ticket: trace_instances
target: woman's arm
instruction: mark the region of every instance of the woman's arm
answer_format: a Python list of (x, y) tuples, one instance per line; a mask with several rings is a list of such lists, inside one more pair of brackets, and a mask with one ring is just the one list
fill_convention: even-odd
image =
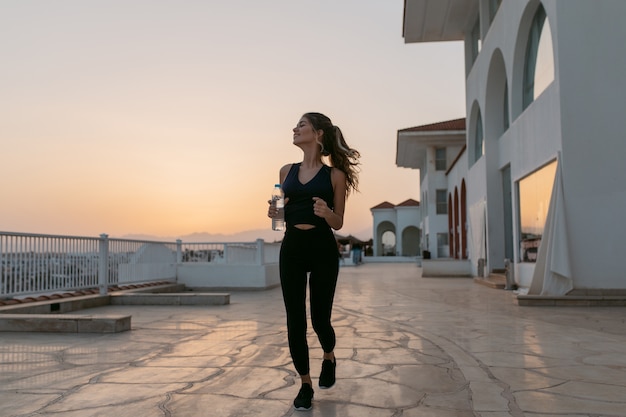
[[(279, 183), (281, 184), (281, 188), (290, 169), (292, 164), (287, 164), (282, 167), (279, 172)], [(268, 217), (273, 218), (278, 214), (278, 210), (275, 206), (275, 205), (272, 200), (268, 200), (269, 207), (268, 208)], [(288, 199), (287, 197), (285, 200), (285, 204), (287, 203)]]
[(284, 165), (280, 170), (279, 175), (279, 180), (282, 188), (283, 183), (291, 168), (292, 164), (286, 164), (288, 165)]

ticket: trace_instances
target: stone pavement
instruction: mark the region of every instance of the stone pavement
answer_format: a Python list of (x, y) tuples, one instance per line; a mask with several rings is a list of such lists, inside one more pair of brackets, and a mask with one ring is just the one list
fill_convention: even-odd
[[(626, 309), (619, 307), (519, 307), (514, 301), (514, 293), (483, 287), (466, 278), (420, 278), (420, 270), (415, 264), (369, 264), (341, 269), (333, 319), (337, 334), (338, 382), (330, 391), (316, 388), (312, 411), (296, 412), (291, 405), (299, 387), (286, 344), (285, 320), (280, 290), (232, 293), (230, 306), (109, 306), (75, 312), (81, 314), (132, 314), (132, 331), (110, 334), (0, 333), (0, 416), (127, 417), (268, 416), (385, 417), (626, 416)], [(311, 331), (311, 365), (315, 384), (321, 363), (321, 350)]]

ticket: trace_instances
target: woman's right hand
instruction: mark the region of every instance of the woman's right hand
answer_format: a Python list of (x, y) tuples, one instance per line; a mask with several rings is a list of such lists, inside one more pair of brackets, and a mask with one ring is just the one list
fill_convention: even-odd
[(268, 210), (268, 217), (273, 218), (277, 215), (278, 211), (274, 200), (268, 200), (269, 207)]
[[(278, 210), (276, 207), (275, 201), (273, 200), (268, 200), (269, 207), (268, 208), (268, 217), (273, 218), (278, 214)], [(289, 199), (290, 198), (285, 198), (284, 204), (286, 205)]]

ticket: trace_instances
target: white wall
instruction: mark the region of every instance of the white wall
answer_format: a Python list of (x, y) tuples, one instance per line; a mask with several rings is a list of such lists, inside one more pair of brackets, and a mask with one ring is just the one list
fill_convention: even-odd
[[(533, 263), (519, 264), (519, 235), (517, 182), (557, 158), (560, 152), (568, 238), (567, 244), (575, 289), (626, 289), (626, 269), (622, 260), (625, 246), (626, 222), (622, 217), (626, 211), (626, 135), (621, 122), (626, 112), (626, 54), (623, 49), (626, 36), (626, 0), (504, 0), (490, 27), (483, 14), (481, 51), (475, 63), (467, 62), (466, 98), (468, 138), (472, 138), (476, 109), (480, 108), (485, 130), (485, 155), (474, 164), (469, 164), (466, 174), (459, 168), (450, 172), (446, 186), (430, 161), (435, 161), (430, 148), (427, 159), (428, 175), (421, 174), (422, 193), (427, 192), (428, 200), (422, 207), (424, 232), (429, 235), (429, 249), (436, 254), (436, 233), (447, 229), (447, 216), (436, 216), (436, 189), (447, 188), (451, 190), (466, 175), (468, 208), (480, 201), (487, 200), (488, 258), (502, 258), (504, 213), (501, 194), (501, 170), (508, 166), (511, 171), (514, 248), (517, 281), (523, 286), (528, 286), (534, 270)], [(543, 93), (524, 110), (522, 86), (528, 29), (539, 3), (546, 11), (551, 31), (555, 58), (555, 79)], [(490, 118), (498, 107), (493, 99), (503, 91), (494, 80), (503, 81), (504, 76), (508, 87), (510, 116), (508, 129), (504, 134)], [(465, 161), (473, 156), (472, 142), (468, 140)], [(486, 12), (487, 1), (481, 0), (481, 11)], [(486, 265), (491, 269), (497, 262)]]
[[(466, 86), (466, 104), (468, 111), (468, 138), (473, 138), (474, 127), (473, 118), (479, 107), (484, 125), (485, 154), (478, 161), (469, 167), (468, 182), (468, 208), (482, 200), (487, 200), (487, 270), (503, 267), (504, 255), (504, 223), (501, 190), (501, 170), (509, 165), (513, 184), (554, 159), (561, 148), (561, 131), (558, 77), (526, 110), (522, 111), (521, 81), (525, 51), (525, 28), (515, 30), (514, 22), (528, 26), (533, 15), (526, 7), (529, 1), (504, 1), (495, 19), (483, 38), (481, 52), (468, 76)], [(493, 117), (502, 118), (501, 114), (493, 114), (491, 103), (494, 98), (487, 97), (487, 93), (502, 94), (501, 89), (489, 88), (490, 76), (502, 77), (497, 71), (490, 72), (492, 65), (503, 65), (509, 92), (510, 126), (505, 133), (497, 132), (498, 137), (490, 137), (493, 127)], [(519, 255), (518, 204), (515, 189), (513, 185), (513, 216), (514, 252), (517, 263)], [(545, 0), (544, 4), (552, 30), (556, 30), (553, 2)], [(516, 276), (525, 281), (535, 267), (533, 263), (518, 270)], [(493, 56), (498, 56), (498, 60), (494, 61)], [(472, 152), (467, 152), (468, 158)]]
[[(623, 52), (623, 41), (626, 37), (626, 2), (619, 0), (607, 0), (600, 3), (583, 0), (542, 0), (551, 29), (555, 56), (555, 80), (529, 107), (523, 110), (521, 91), (527, 27), (533, 14), (527, 5), (538, 1), (504, 0), (500, 10), (490, 28), (483, 27), (484, 33), (481, 52), (467, 79), (466, 102), (469, 113), (477, 102), (486, 125), (491, 114), (486, 113), (489, 68), (495, 53), (502, 54), (508, 84), (511, 114), (509, 130), (486, 150), (485, 156), (470, 168), (468, 186), (468, 207), (486, 196), (489, 210), (498, 209), (497, 195), (498, 185), (495, 175), (506, 165), (510, 165), (512, 179), (514, 183), (555, 159), (562, 151), (562, 169), (569, 242), (564, 242), (569, 248), (575, 288), (626, 289), (626, 275), (622, 262), (626, 224), (621, 218), (626, 209), (626, 165), (623, 160), (626, 153), (626, 142), (620, 122), (625, 113), (626, 84), (623, 79), (626, 68), (626, 56)], [(488, 215), (488, 243), (499, 243), (498, 224), (502, 223), (501, 215)], [(535, 264), (517, 264), (516, 276), (521, 285), (529, 284)], [(513, 211), (516, 259), (519, 257), (518, 202), (514, 191)], [(488, 256), (498, 256), (498, 251), (491, 248)], [(470, 135), (472, 127), (468, 122)]]
[(396, 207), (397, 219), (397, 223), (398, 233), (400, 233), (406, 228), (410, 226), (419, 227), (420, 217), (421, 219), (419, 207), (412, 207)]
[(202, 263), (182, 263), (177, 265), (177, 271), (178, 283), (183, 284), (190, 288), (236, 289), (265, 289), (274, 287), (280, 285), (279, 270), (278, 263), (262, 265), (233, 265)]
[(626, 112), (626, 55), (624, 47), (626, 36), (626, 2), (622, 0), (604, 0), (598, 3), (580, 0), (558, 3), (557, 10), (559, 14), (558, 53), (560, 80), (561, 117), (563, 141), (563, 182), (572, 266), (575, 288), (626, 289), (626, 270), (624, 266), (626, 195), (626, 139), (623, 123)]

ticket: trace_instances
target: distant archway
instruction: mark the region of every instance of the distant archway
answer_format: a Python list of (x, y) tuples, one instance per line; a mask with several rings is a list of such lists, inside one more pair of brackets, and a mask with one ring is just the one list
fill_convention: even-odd
[(396, 256), (396, 235), (394, 231), (388, 230), (382, 234), (381, 240), (382, 248), (382, 252), (383, 256)]
[(395, 256), (396, 246), (396, 228), (393, 222), (388, 221), (384, 221), (379, 223), (377, 227), (376, 234), (377, 238), (376, 241), (375, 256), (390, 256), (390, 253)]
[(402, 231), (402, 256), (418, 256), (419, 254), (421, 242), (421, 230), (418, 228), (413, 226), (409, 226)]

